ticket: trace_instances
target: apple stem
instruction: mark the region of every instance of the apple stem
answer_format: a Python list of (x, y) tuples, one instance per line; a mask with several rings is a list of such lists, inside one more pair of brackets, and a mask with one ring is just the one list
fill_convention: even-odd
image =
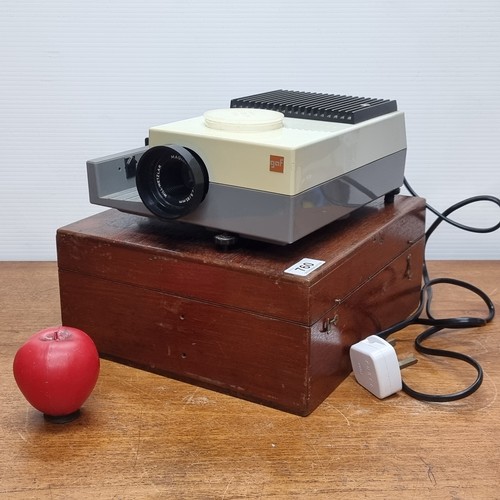
[(71, 337), (71, 333), (66, 330), (66, 329), (62, 327), (62, 328), (55, 329), (48, 332), (44, 334), (41, 338), (41, 340), (46, 341), (64, 341), (70, 338)]

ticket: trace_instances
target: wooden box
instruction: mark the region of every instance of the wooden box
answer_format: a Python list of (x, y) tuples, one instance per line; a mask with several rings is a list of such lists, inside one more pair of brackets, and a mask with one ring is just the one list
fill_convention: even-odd
[[(314, 410), (350, 372), (349, 345), (406, 317), (418, 304), (424, 249), (424, 199), (397, 196), (393, 204), (386, 205), (379, 200), (289, 246), (281, 246), (246, 240), (229, 253), (215, 249), (211, 233), (203, 228), (177, 223), (169, 223), (110, 210), (59, 229), (57, 235), (60, 294), (63, 324), (83, 329), (92, 337), (103, 357), (207, 387), (303, 416)], [(299, 264), (304, 259), (319, 259), (325, 263), (304, 277), (284, 272)]]

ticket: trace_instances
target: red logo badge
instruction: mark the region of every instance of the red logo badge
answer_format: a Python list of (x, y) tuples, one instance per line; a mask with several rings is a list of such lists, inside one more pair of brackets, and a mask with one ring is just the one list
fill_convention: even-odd
[(280, 156), (272, 155), (270, 155), (269, 171), (274, 172), (283, 173), (284, 171), (284, 157)]

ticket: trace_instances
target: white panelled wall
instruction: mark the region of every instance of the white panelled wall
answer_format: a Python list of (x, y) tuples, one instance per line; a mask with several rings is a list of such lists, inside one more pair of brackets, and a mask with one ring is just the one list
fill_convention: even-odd
[[(282, 0), (255, 0), (251, 2), (186, 0), (179, 2), (161, 0), (68, 2), (64, 0), (3, 2), (0, 23), (0, 260), (55, 260), (55, 229), (102, 210), (88, 203), (85, 160), (142, 145), (150, 126), (198, 115), (209, 109), (227, 107), (231, 98), (279, 88), (395, 99), (406, 114), (408, 142), (407, 177), (414, 188), (439, 210), (463, 198), (481, 194), (500, 196), (500, 4), (497, 0), (455, 0), (407, 2), (392, 0), (344, 2), (325, 0), (294, 2)], [(500, 259), (500, 234), (472, 235), (444, 226), (430, 241), (427, 257), (442, 259)], [(476, 225), (493, 225), (500, 217), (500, 209), (482, 204), (464, 210), (457, 218)]]

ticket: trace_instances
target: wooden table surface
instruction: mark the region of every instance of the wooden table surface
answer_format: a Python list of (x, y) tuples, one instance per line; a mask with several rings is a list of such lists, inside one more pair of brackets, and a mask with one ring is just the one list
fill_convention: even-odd
[[(0, 263), (0, 497), (18, 499), (184, 498), (217, 499), (250, 498), (350, 499), (363, 498), (413, 498), (474, 499), (500, 498), (500, 402), (497, 395), (500, 384), (500, 324), (497, 318), (486, 327), (464, 331), (444, 332), (428, 343), (469, 353), (481, 363), (485, 372), (482, 388), (467, 399), (443, 404), (420, 402), (400, 393), (381, 402), (358, 385), (351, 374), (311, 416), (299, 417), (108, 361), (102, 361), (99, 381), (77, 421), (65, 425), (49, 423), (21, 395), (12, 376), (12, 362), (16, 351), (30, 334), (60, 322), (56, 263), (42, 263)], [(420, 390), (451, 392), (469, 384), (475, 376), (471, 368), (456, 360), (429, 359), (417, 354), (420, 362), (404, 371), (405, 380)], [(499, 306), (500, 261), (452, 262), (430, 262), (432, 277), (447, 276), (464, 279), (482, 288)], [(436, 294), (435, 309), (444, 315), (483, 314), (485, 308), (469, 294), (445, 286)], [(413, 352), (412, 340), (421, 329), (414, 327), (396, 335), (399, 357)]]

